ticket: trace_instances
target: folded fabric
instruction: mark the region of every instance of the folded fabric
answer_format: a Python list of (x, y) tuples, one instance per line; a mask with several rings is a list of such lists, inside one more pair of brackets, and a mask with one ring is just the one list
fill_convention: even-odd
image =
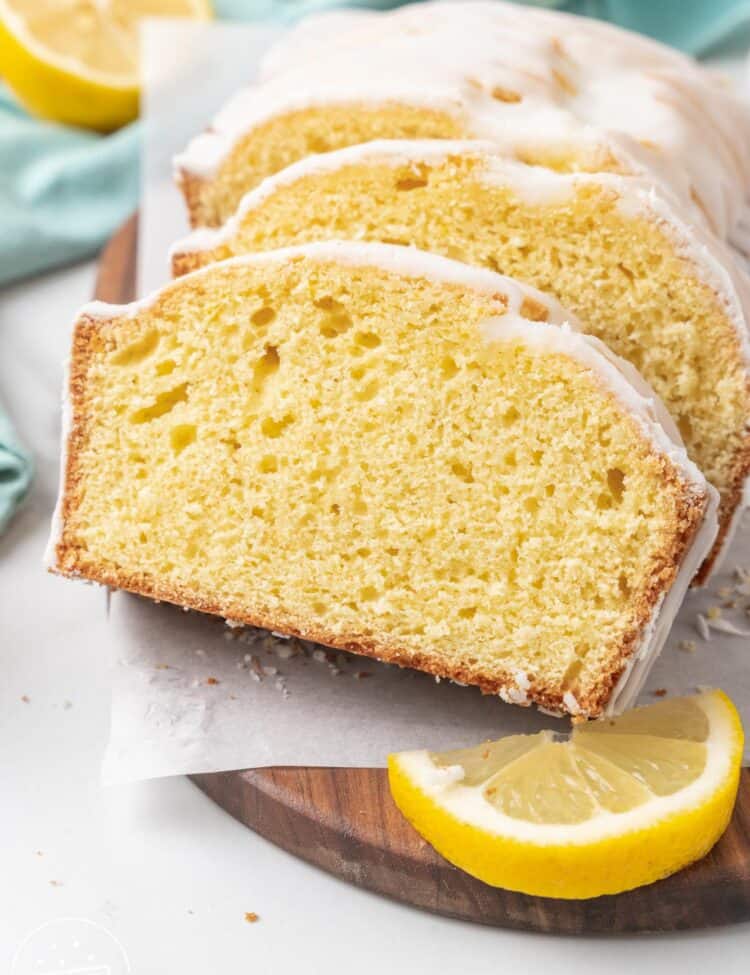
[(136, 126), (129, 126), (105, 138), (81, 130), (32, 119), (17, 105), (6, 91), (0, 91), (0, 285), (46, 268), (71, 262), (94, 253), (135, 206), (138, 190), (138, 134)]
[(28, 453), (22, 448), (8, 419), (0, 407), (0, 533), (4, 529), (13, 513), (25, 495), (31, 481), (32, 473), (32, 460)]

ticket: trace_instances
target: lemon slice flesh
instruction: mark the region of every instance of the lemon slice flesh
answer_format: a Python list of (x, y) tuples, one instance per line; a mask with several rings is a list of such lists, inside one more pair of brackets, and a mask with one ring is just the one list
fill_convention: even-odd
[(210, 0), (0, 0), (0, 62), (2, 76), (25, 106), (36, 115), (59, 122), (106, 131), (126, 123), (137, 115), (139, 87), (138, 52), (138, 21), (147, 16), (206, 19), (212, 16)]
[(708, 691), (696, 696), (664, 701), (615, 718), (579, 725), (565, 741), (550, 732), (511, 737), (469, 748), (440, 753), (419, 750), (389, 756), (389, 782), (395, 803), (420, 834), (450, 862), (489, 884), (533, 895), (572, 899), (619, 893), (663, 878), (705, 855), (725, 831), (736, 799), (742, 758), (743, 732), (734, 704), (721, 691)]

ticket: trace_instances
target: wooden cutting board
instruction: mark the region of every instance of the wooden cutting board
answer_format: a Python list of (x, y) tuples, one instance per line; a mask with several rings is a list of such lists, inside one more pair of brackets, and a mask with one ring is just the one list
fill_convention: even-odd
[[(583, 901), (569, 901), (532, 897), (489, 887), (452, 866), (427, 845), (402, 817), (390, 797), (384, 769), (313, 768), (282, 767), (196, 775), (190, 778), (201, 790), (235, 818), (280, 847), (342, 879), (416, 907), (453, 917), (497, 926), (542, 932), (576, 934), (671, 931), (750, 920), (750, 769), (743, 769), (738, 803), (728, 831), (707, 858), (676, 875), (633, 892)], [(95, 297), (108, 302), (121, 303), (134, 299), (137, 223), (135, 215), (115, 235), (102, 255)]]

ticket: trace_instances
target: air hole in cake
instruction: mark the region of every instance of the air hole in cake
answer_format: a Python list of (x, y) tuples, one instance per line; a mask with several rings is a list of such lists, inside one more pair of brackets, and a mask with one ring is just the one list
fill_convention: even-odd
[(331, 144), (326, 139), (315, 136), (308, 136), (308, 145), (311, 153), (325, 153), (331, 150)]
[(361, 547), (356, 550), (356, 554), (362, 558), (368, 558), (371, 554), (371, 549), (367, 547)]
[(471, 468), (458, 461), (451, 464), (451, 470), (454, 475), (466, 483), (473, 483), (474, 479)]
[(188, 446), (196, 440), (197, 433), (195, 424), (181, 424), (172, 428), (170, 435), (170, 441), (173, 452), (178, 455)]
[(327, 612), (328, 607), (325, 603), (318, 601), (313, 604), (313, 608), (316, 614), (323, 615)]
[(458, 374), (459, 368), (452, 356), (444, 356), (441, 362), (441, 372), (444, 379), (449, 380)]
[(261, 431), (264, 436), (271, 438), (277, 438), (281, 436), (286, 428), (294, 421), (294, 416), (290, 414), (286, 414), (282, 419), (276, 420), (270, 417), (266, 417), (261, 424)]
[(519, 420), (520, 414), (518, 410), (512, 405), (508, 410), (506, 410), (502, 417), (504, 425), (507, 427), (511, 426)]
[(428, 185), (428, 180), (423, 177), (413, 176), (415, 177), (406, 177), (398, 180), (395, 185), (396, 191), (410, 191), (416, 189), (423, 188)]
[(549, 315), (548, 308), (540, 302), (527, 296), (523, 300), (520, 307), (520, 315), (528, 320), (544, 322), (548, 321)]
[(601, 510), (608, 510), (614, 507), (613, 496), (608, 492), (603, 492), (597, 497), (596, 504), (597, 508)]
[(529, 497), (524, 500), (524, 508), (531, 513), (536, 513), (539, 508), (539, 504), (536, 498), (532, 497)]
[(556, 488), (555, 484), (550, 483), (545, 486), (545, 493), (548, 498), (554, 496)]
[(176, 367), (176, 363), (171, 359), (166, 359), (156, 364), (156, 374), (160, 376), (171, 374)]
[(506, 452), (503, 459), (506, 466), (511, 469), (517, 467), (517, 456), (515, 450), (511, 450)]
[(624, 488), (625, 474), (618, 468), (612, 468), (607, 471), (607, 484), (615, 504), (619, 504), (622, 500)]
[(346, 332), (353, 324), (351, 317), (347, 313), (344, 306), (331, 296), (326, 296), (314, 302), (315, 306), (326, 313), (320, 327), (321, 334), (327, 338), (333, 338)]
[(618, 587), (621, 593), (626, 597), (630, 596), (631, 591), (631, 587), (628, 579), (625, 573), (621, 572), (618, 577)]
[(260, 396), (263, 391), (266, 381), (277, 372), (280, 364), (280, 358), (277, 348), (273, 346), (266, 346), (264, 352), (263, 356), (259, 359), (254, 368), (251, 383), (251, 389), (256, 396)]
[(160, 338), (159, 330), (153, 329), (147, 332), (141, 339), (127, 346), (114, 355), (112, 359), (113, 364), (123, 366), (132, 366), (138, 364), (153, 354), (159, 344)]
[(139, 534), (139, 542), (143, 544), (147, 542), (148, 538), (147, 533), (143, 531), (142, 530)]
[(379, 384), (377, 380), (373, 379), (360, 391), (355, 393), (355, 398), (361, 402), (365, 402), (373, 399), (379, 391)]
[(372, 586), (365, 586), (360, 591), (360, 600), (368, 602), (376, 600), (379, 596), (378, 590)]
[(131, 416), (131, 422), (135, 424), (142, 424), (158, 418), (168, 413), (179, 403), (187, 400), (187, 383), (183, 383), (178, 386), (157, 396), (152, 405), (135, 411)]
[(264, 327), (270, 324), (276, 317), (276, 313), (275, 309), (269, 306), (263, 306), (251, 316), (251, 320), (254, 325), (260, 327)]
[(544, 452), (541, 450), (536, 450), (532, 451), (532, 460), (536, 465), (540, 465), (544, 455)]
[(331, 504), (329, 509), (331, 513), (337, 515), (337, 517), (340, 513), (340, 506), (338, 503), (334, 503), (332, 504)]
[(274, 473), (278, 471), (278, 458), (274, 455), (264, 455), (259, 464), (259, 469), (261, 473)]
[(577, 657), (568, 667), (565, 673), (562, 682), (563, 689), (570, 689), (582, 669), (583, 663), (581, 659)]
[(465, 608), (460, 609), (458, 614), (460, 618), (467, 619), (472, 619), (475, 615), (477, 610), (476, 606), (463, 607)]
[(374, 349), (381, 345), (381, 339), (376, 333), (370, 332), (358, 332), (356, 335), (356, 340), (358, 344), (370, 349)]

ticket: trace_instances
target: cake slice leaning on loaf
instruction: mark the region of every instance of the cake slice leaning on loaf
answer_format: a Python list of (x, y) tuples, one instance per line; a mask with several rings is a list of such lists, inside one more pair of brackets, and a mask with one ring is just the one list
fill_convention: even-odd
[(609, 174), (561, 174), (506, 158), (486, 142), (380, 141), (303, 160), (267, 181), (244, 198), (235, 216), (219, 231), (199, 230), (173, 248), (173, 270), (178, 274), (217, 259), (319, 239), (344, 238), (409, 244), (514, 276), (556, 296), (583, 321), (584, 327), (637, 367), (662, 398), (678, 424), (691, 457), (721, 493), (720, 537), (700, 576), (704, 578), (731, 534), (743, 501), (743, 485), (750, 469), (750, 371), (746, 321), (750, 310), (750, 285), (729, 249), (709, 233), (691, 225), (690, 218), (640, 179)]
[(147, 300), (126, 307), (88, 305), (75, 325), (69, 389), (70, 405), (61, 497), (49, 552), (52, 570), (456, 679), (521, 704), (534, 702), (554, 711), (596, 716), (630, 701), (661, 644), (691, 577), (715, 535), (715, 493), (657, 418), (648, 388), (597, 341), (572, 331), (556, 301), (496, 274), (402, 247), (331, 242), (229, 260), (183, 277)]

